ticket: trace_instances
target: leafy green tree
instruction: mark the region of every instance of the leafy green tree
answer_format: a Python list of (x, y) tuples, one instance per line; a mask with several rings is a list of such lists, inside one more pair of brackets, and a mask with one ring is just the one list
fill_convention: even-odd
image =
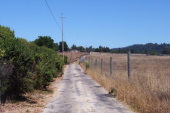
[(7, 27), (0, 25), (0, 47), (2, 45), (4, 40), (10, 38), (14, 38), (15, 36), (14, 31), (13, 31), (8, 27)]
[(1, 26), (0, 24), (0, 39), (13, 38), (15, 37), (14, 31), (12, 31), (9, 27)]
[(73, 50), (77, 49), (77, 47), (74, 43), (71, 47), (72, 51)]
[[(66, 42), (64, 40), (64, 51), (68, 51), (69, 49), (69, 48)], [(62, 42), (63, 41), (59, 42), (59, 49), (61, 53), (62, 51)]]
[(59, 50), (59, 47), (58, 43), (54, 43), (54, 50), (57, 51)]
[(83, 46), (79, 46), (78, 45), (77, 50), (81, 52), (85, 52), (85, 48)]
[(44, 46), (49, 48), (54, 49), (55, 45), (54, 44), (54, 40), (49, 36), (39, 36), (38, 39), (35, 40), (34, 43), (39, 46)]

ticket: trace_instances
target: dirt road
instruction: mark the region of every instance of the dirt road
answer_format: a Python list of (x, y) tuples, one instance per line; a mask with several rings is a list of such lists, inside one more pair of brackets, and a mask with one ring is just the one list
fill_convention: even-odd
[(57, 95), (47, 106), (48, 107), (43, 110), (43, 113), (133, 113), (129, 111), (125, 107), (110, 95), (109, 95), (107, 91), (98, 84), (94, 82), (94, 80), (90, 78), (90, 77), (86, 75), (79, 65), (75, 64), (71, 64), (66, 67), (63, 78), (59, 84), (58, 94)]

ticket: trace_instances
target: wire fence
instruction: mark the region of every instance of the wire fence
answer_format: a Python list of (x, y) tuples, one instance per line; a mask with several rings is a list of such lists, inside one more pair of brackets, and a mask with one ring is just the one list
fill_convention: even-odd
[(166, 98), (170, 99), (170, 57), (168, 56), (154, 56), (138, 55), (130, 54), (130, 52), (127, 54), (113, 54), (103, 54), (86, 56), (86, 61), (90, 64), (89, 69), (91, 69), (95, 71), (100, 75), (108, 77), (111, 77), (115, 79), (121, 79), (126, 80), (132, 82), (137, 85), (141, 87), (146, 90), (150, 90), (153, 92), (160, 93), (161, 97), (162, 95), (166, 95)]

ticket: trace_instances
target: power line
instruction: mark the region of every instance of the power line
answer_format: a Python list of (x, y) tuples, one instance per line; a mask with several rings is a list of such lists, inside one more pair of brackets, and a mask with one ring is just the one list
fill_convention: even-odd
[(47, 1), (45, 0), (45, 2), (51, 13), (53, 18), (54, 18), (54, 19), (60, 30), (61, 30), (61, 29), (53, 13)]

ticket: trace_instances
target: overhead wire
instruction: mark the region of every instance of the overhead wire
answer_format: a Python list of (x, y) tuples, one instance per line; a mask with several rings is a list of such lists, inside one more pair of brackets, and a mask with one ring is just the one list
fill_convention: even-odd
[(60, 30), (61, 30), (61, 29), (53, 13), (47, 1), (48, 0), (45, 0), (45, 2), (47, 6), (50, 11), (50, 12), (56, 23)]

